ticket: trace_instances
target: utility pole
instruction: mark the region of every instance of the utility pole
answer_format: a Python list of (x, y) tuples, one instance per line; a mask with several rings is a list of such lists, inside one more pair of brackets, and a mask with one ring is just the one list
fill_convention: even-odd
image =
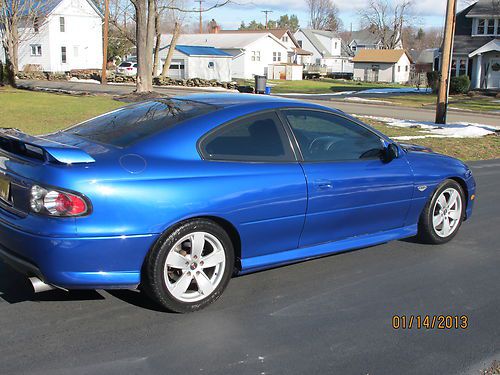
[(106, 85), (107, 83), (107, 56), (108, 43), (109, 29), (109, 0), (104, 0), (105, 9), (104, 12), (104, 20), (103, 43), (103, 62), (101, 76), (101, 84)]
[(265, 13), (265, 28), (268, 29), (268, 15), (269, 13), (273, 13), (273, 11), (269, 10), (262, 10), (261, 12)]
[(451, 61), (452, 59), (453, 43), (455, 29), (456, 13), (456, 0), (447, 0), (447, 6), (445, 27), (440, 75), (440, 80), (439, 84), (437, 101), (435, 122), (439, 124), (445, 124), (446, 122), (448, 100), (450, 79)]
[(203, 4), (204, 0), (197, 0), (195, 1), (199, 3), (199, 33), (202, 34), (203, 32), (202, 15), (203, 10), (202, 7), (202, 2)]

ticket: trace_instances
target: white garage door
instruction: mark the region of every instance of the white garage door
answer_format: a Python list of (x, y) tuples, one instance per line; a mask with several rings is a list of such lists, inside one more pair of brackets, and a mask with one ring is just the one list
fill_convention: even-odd
[(184, 79), (185, 77), (185, 64), (183, 60), (173, 60), (170, 66), (169, 73), (169, 77), (173, 79)]

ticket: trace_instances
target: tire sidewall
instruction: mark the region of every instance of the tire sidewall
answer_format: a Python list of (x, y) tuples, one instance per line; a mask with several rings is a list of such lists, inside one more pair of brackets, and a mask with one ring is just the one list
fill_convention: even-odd
[[(433, 195), (426, 213), (426, 225), (428, 229), (429, 235), (433, 243), (445, 243), (449, 241), (455, 237), (458, 232), (463, 221), (464, 213), (466, 209), (466, 205), (465, 196), (462, 187), (456, 181), (452, 180), (446, 180), (437, 188)], [(454, 230), (450, 235), (446, 237), (442, 237), (437, 234), (433, 224), (433, 210), (435, 206), (438, 199), (442, 192), (449, 188), (453, 188), (459, 193), (461, 201), (462, 207), (462, 211), (457, 226)]]
[[(217, 300), (225, 289), (231, 278), (234, 266), (234, 251), (232, 243), (226, 232), (218, 225), (213, 221), (201, 219), (186, 222), (181, 224), (161, 238), (151, 252), (148, 257), (145, 279), (145, 286), (148, 290), (148, 294), (152, 297), (162, 306), (170, 311), (182, 313), (195, 311), (203, 308)], [(226, 259), (223, 276), (220, 282), (212, 293), (206, 298), (192, 303), (180, 301), (170, 293), (167, 287), (164, 276), (164, 269), (167, 257), (175, 244), (183, 237), (191, 232), (206, 232), (216, 237), (221, 243), (224, 249)]]

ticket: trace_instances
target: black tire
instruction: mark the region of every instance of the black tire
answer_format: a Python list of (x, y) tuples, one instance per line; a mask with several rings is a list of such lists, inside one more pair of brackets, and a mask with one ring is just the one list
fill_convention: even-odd
[[(142, 278), (142, 287), (145, 293), (162, 307), (171, 312), (186, 313), (199, 310), (216, 301), (221, 295), (229, 283), (234, 267), (234, 250), (233, 245), (226, 231), (213, 221), (206, 219), (194, 219), (182, 223), (172, 229), (164, 235), (150, 251), (145, 261)], [(205, 232), (217, 238), (222, 245), (225, 253), (225, 264), (222, 277), (219, 283), (209, 295), (198, 301), (194, 302), (186, 302), (178, 299), (168, 290), (165, 278), (165, 265), (168, 255), (178, 241), (187, 235), (196, 232)]]
[[(431, 198), (427, 203), (423, 210), (419, 219), (417, 239), (422, 243), (433, 244), (442, 244), (447, 242), (454, 238), (458, 231), (463, 221), (466, 205), (465, 195), (460, 184), (453, 180), (447, 179), (438, 186)], [(436, 202), (442, 192), (450, 188), (455, 189), (460, 195), (462, 206), (462, 211), (458, 222), (451, 233), (446, 237), (439, 236), (436, 231), (433, 224), (433, 211), (436, 205)]]

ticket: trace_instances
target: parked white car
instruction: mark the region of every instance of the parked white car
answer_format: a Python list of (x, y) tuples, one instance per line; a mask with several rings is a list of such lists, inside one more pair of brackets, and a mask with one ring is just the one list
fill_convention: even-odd
[(122, 63), (116, 68), (116, 73), (117, 75), (130, 76), (135, 76), (137, 75), (137, 71), (138, 63), (134, 62), (127, 61)]

